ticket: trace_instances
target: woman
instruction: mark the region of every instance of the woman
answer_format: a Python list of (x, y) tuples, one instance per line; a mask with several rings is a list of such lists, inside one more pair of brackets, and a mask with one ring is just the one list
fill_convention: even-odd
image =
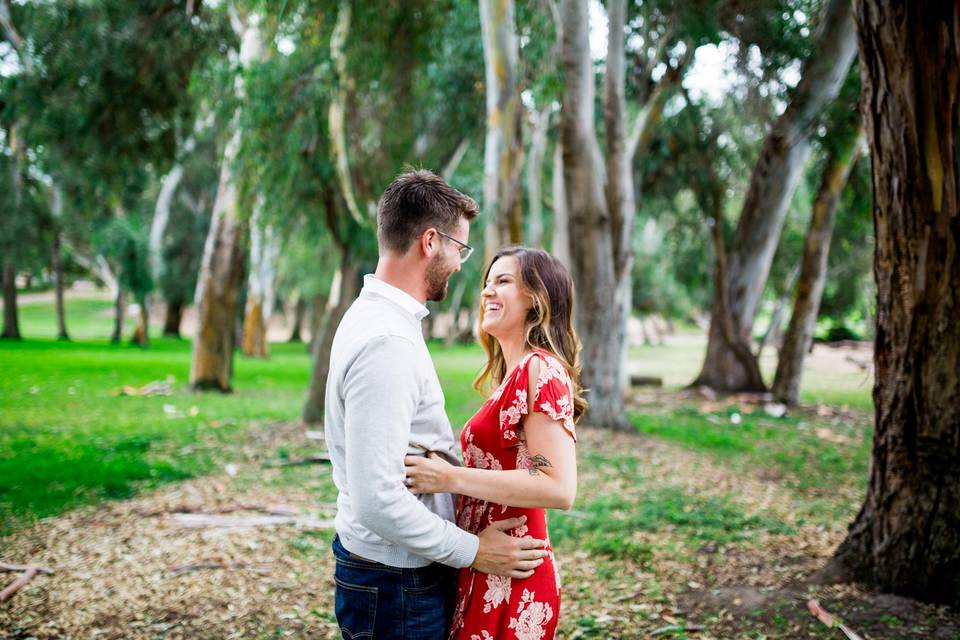
[(415, 493), (450, 492), (460, 494), (457, 512), (458, 526), (476, 533), (498, 520), (526, 515), (525, 524), (509, 533), (547, 540), (548, 557), (524, 579), (511, 579), (464, 569), (459, 574), (457, 600), (450, 637), (458, 640), (553, 639), (560, 607), (560, 583), (547, 530), (545, 508), (570, 509), (576, 494), (575, 424), (586, 407), (578, 381), (580, 344), (572, 325), (573, 288), (571, 278), (561, 263), (543, 250), (511, 246), (498, 252), (486, 270), (480, 310), (480, 339), (489, 360), (474, 384), (480, 392), (497, 385), (479, 411), (467, 422), (460, 436), (465, 465), (459, 468), (433, 456), (407, 458), (408, 484)]

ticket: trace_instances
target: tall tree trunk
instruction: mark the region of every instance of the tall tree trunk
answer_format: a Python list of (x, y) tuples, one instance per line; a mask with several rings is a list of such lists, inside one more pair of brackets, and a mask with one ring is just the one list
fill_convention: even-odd
[(577, 287), (578, 299), (576, 323), (583, 344), (582, 361), (582, 382), (590, 391), (589, 424), (612, 428), (626, 428), (623, 390), (620, 386), (623, 342), (622, 335), (610, 327), (619, 327), (623, 307), (617, 295), (618, 283), (616, 268), (613, 260), (614, 242), (610, 227), (610, 217), (603, 186), (604, 167), (594, 127), (594, 75), (588, 40), (589, 24), (587, 4), (578, 0), (564, 0), (562, 7), (563, 32), (562, 61), (565, 76), (560, 123), (565, 190), (570, 224), (570, 235), (578, 240), (570, 245), (572, 274)]
[(64, 277), (62, 260), (61, 239), (61, 230), (58, 224), (55, 223), (52, 236), (51, 257), (51, 268), (53, 273), (55, 288), (55, 302), (58, 332), (57, 331), (57, 340), (69, 341), (69, 336), (66, 324), (64, 298)]
[(114, 292), (114, 319), (113, 328), (110, 340), (112, 344), (119, 344), (122, 338), (126, 311), (126, 297), (121, 287), (118, 286)]
[(349, 249), (343, 249), (335, 283), (331, 292), (322, 326), (313, 340), (312, 367), (308, 391), (302, 414), (302, 421), (307, 424), (318, 424), (323, 421), (325, 405), (325, 392), (329, 368), (330, 353), (334, 336), (342, 318), (359, 293), (362, 281), (359, 264), (356, 256)]
[(257, 357), (267, 357), (269, 350), (267, 338), (267, 324), (272, 313), (273, 301), (275, 294), (276, 264), (279, 254), (279, 237), (275, 234), (272, 225), (264, 223), (262, 219), (262, 202), (258, 201), (255, 208), (251, 225), (250, 268), (247, 293), (246, 309), (243, 327), (242, 352), (247, 355)]
[(876, 371), (873, 394), (876, 410), (870, 478), (864, 504), (835, 555), (836, 565), (883, 590), (960, 606), (960, 435), (960, 211), (960, 6), (956, 2), (857, 0), (856, 19), (860, 43), (865, 125), (872, 158), (873, 210), (876, 235), (874, 269), (877, 285), (877, 332), (874, 356)]
[[(812, 125), (824, 107), (836, 97), (856, 52), (856, 41), (850, 0), (829, 0), (825, 7), (822, 23), (810, 58), (805, 63), (800, 82), (792, 93), (788, 107), (774, 125), (766, 140), (753, 172), (732, 245), (727, 276), (730, 315), (741, 341), (750, 342), (756, 313), (789, 206), (809, 152)], [(694, 384), (702, 384), (723, 391), (763, 390), (725, 339), (717, 318), (712, 320), (705, 360)]]
[[(217, 194), (198, 278), (195, 303), (198, 317), (197, 334), (194, 341), (189, 384), (195, 389), (213, 389), (225, 392), (230, 392), (234, 341), (234, 324), (237, 313), (237, 302), (243, 279), (246, 226), (239, 215), (239, 198), (233, 166), (242, 141), (238, 112), (234, 117), (234, 132), (224, 151)], [(258, 16), (252, 13), (243, 29), (241, 43), (240, 60), (242, 67), (261, 58), (265, 54)], [(241, 76), (237, 78), (237, 92), (242, 98), (243, 84)]]
[(149, 309), (145, 295), (137, 304), (138, 311), (137, 322), (134, 332), (131, 338), (131, 344), (145, 349), (149, 347)]
[(180, 339), (180, 327), (182, 320), (184, 305), (183, 301), (177, 300), (168, 302), (166, 306), (164, 323), (163, 336)]
[(486, 262), (503, 245), (522, 242), (522, 194), (520, 177), (522, 162), (521, 108), (517, 68), (518, 62), (518, 40), (515, 29), (513, 0), (479, 0), (484, 55), (487, 126), (484, 161), (483, 207), (484, 211)]
[(294, 317), (289, 337), (287, 343), (293, 343), (302, 342), (302, 328), (306, 313), (307, 307), (306, 301), (301, 293), (298, 290), (295, 294)]
[(55, 288), (55, 303), (58, 331), (57, 340), (69, 341), (69, 336), (66, 324), (64, 298), (64, 276), (63, 269), (62, 246), (63, 193), (59, 183), (54, 183), (51, 192), (51, 211), (53, 220), (52, 229), (51, 256), (51, 269), (53, 276)]
[(547, 143), (547, 137), (551, 112), (550, 105), (531, 115), (533, 125), (531, 137), (529, 160), (527, 164), (526, 178), (529, 207), (527, 241), (529, 245), (539, 247), (543, 245), (543, 207), (542, 196), (543, 166)]
[(5, 259), (3, 266), (3, 294), (4, 308), (3, 329), (0, 337), (10, 339), (21, 340), (19, 325), (17, 300), (16, 277), (16, 267), (12, 259)]
[(857, 127), (842, 144), (830, 152), (814, 202), (798, 279), (792, 314), (780, 353), (772, 390), (776, 400), (792, 406), (798, 405), (803, 363), (811, 345), (819, 308), (826, 280), (828, 260), (835, 215), (840, 196), (858, 156), (863, 139), (863, 131)]
[(556, 144), (553, 159), (552, 195), (553, 205), (553, 228), (551, 246), (551, 253), (569, 269), (571, 265), (569, 226), (569, 215), (566, 198), (566, 187), (564, 181), (563, 152), (562, 144), (558, 139)]

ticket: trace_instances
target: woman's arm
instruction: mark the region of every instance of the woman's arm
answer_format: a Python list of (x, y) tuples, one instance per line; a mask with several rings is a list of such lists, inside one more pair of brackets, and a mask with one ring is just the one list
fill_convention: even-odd
[[(448, 492), (462, 494), (508, 506), (527, 508), (547, 508), (570, 509), (575, 499), (577, 482), (576, 454), (574, 438), (561, 424), (543, 413), (531, 412), (522, 423), (529, 457), (524, 468), (500, 471), (453, 466), (435, 457), (407, 457), (408, 486), (415, 493)], [(528, 398), (534, 398), (540, 363), (535, 357), (530, 362), (528, 373), (529, 381)]]

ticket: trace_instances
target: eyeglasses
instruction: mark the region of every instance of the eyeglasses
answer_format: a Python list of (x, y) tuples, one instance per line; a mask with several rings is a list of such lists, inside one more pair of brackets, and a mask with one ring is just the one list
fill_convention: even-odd
[(468, 245), (460, 241), (445, 233), (436, 230), (437, 234), (452, 241), (461, 247), (458, 250), (461, 264), (467, 261), (473, 253), (474, 249)]

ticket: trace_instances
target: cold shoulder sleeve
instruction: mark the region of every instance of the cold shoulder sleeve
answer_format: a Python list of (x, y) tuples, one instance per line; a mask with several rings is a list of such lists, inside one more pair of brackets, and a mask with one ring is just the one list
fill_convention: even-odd
[[(559, 423), (576, 440), (572, 386), (569, 375), (561, 362), (552, 356), (537, 352), (526, 358), (516, 376), (505, 386), (499, 399), (500, 405), (500, 424), (501, 446), (512, 447), (519, 445), (518, 429), (523, 416), (533, 411), (543, 413)], [(534, 357), (540, 361), (539, 373), (536, 381), (534, 398), (528, 398), (529, 365)]]

